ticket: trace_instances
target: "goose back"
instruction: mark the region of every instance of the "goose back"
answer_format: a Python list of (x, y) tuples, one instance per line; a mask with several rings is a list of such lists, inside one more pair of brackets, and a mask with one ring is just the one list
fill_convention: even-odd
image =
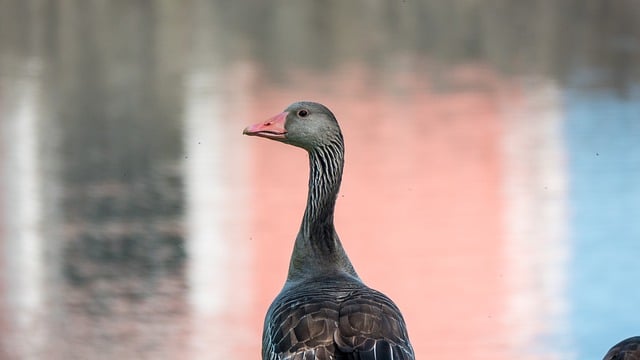
[(263, 335), (263, 359), (275, 360), (294, 359), (363, 359), (379, 360), (414, 359), (413, 351), (408, 341), (404, 320), (397, 306), (384, 294), (368, 287), (358, 280), (347, 274), (342, 275), (322, 276), (315, 279), (301, 282), (288, 282), (272, 304), (267, 313)]

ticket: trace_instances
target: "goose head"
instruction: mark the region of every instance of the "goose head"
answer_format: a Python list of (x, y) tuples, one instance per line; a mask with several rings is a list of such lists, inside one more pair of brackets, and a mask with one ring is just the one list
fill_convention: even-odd
[(342, 144), (342, 135), (336, 119), (332, 112), (327, 107), (318, 103), (305, 101), (293, 103), (282, 112), (262, 122), (257, 123), (244, 129), (243, 134), (251, 136), (256, 136), (278, 141), (305, 149), (308, 151), (327, 145), (331, 145)]

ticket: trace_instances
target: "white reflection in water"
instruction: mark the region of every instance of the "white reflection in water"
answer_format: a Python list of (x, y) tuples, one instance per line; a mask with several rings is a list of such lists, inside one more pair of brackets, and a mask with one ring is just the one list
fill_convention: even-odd
[(234, 343), (243, 341), (246, 337), (235, 332), (242, 325), (241, 321), (233, 322), (236, 316), (246, 310), (249, 299), (247, 252), (243, 242), (247, 238), (245, 226), (248, 222), (239, 215), (244, 213), (243, 191), (246, 175), (242, 173), (243, 161), (236, 156), (240, 150), (241, 129), (236, 129), (236, 123), (225, 118), (224, 110), (228, 105), (215, 90), (218, 80), (212, 72), (194, 70), (187, 79), (185, 87), (184, 142), (184, 166), (186, 199), (185, 222), (187, 228), (189, 301), (192, 317), (192, 349), (196, 357), (208, 353), (207, 349), (215, 348), (218, 354), (233, 350)]
[[(188, 231), (189, 261), (188, 281), (190, 285), (189, 302), (194, 311), (203, 315), (211, 315), (222, 312), (225, 307), (225, 292), (229, 290), (229, 279), (223, 276), (226, 268), (226, 261), (230, 255), (230, 250), (222, 232), (224, 211), (211, 211), (217, 208), (217, 204), (223, 204), (225, 185), (219, 171), (223, 168), (223, 158), (222, 139), (216, 139), (218, 121), (214, 121), (220, 118), (220, 104), (211, 93), (213, 79), (205, 73), (191, 73), (186, 85), (185, 134), (185, 152), (184, 169), (186, 184), (186, 223)], [(206, 135), (208, 141), (202, 141)]]
[[(568, 246), (567, 241), (567, 178), (562, 133), (562, 115), (559, 90), (554, 82), (536, 82), (522, 86), (527, 89), (516, 105), (506, 109), (505, 138), (505, 222), (507, 233), (506, 255), (509, 292), (509, 304), (506, 314), (514, 352), (520, 356), (530, 353), (526, 358), (537, 359), (567, 359), (567, 354), (562, 353), (563, 344), (558, 344), (558, 337), (567, 337), (567, 305), (564, 300), (566, 291)], [(546, 349), (538, 351), (532, 349)]]
[(39, 116), (41, 91), (40, 77), (37, 76), (39, 65), (37, 60), (32, 59), (26, 63), (24, 76), (19, 77), (12, 90), (13, 98), (6, 102), (14, 109), (8, 109), (2, 129), (5, 143), (9, 145), (4, 148), (4, 168), (1, 173), (7, 174), (2, 193), (5, 197), (3, 207), (5, 229), (3, 271), (7, 284), (6, 300), (10, 310), (8, 314), (17, 330), (12, 348), (21, 352), (21, 358), (25, 358), (28, 352), (34, 353), (42, 346), (43, 336), (41, 332), (44, 327), (40, 319), (44, 315), (44, 276), (45, 278), (42, 225), (43, 216), (42, 205), (42, 179), (39, 147), (41, 135), (39, 128)]

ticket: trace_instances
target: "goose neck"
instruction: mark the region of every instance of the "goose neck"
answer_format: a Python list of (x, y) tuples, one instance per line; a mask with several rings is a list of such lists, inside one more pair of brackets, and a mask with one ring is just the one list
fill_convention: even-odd
[(341, 181), (344, 162), (344, 150), (340, 143), (336, 143), (309, 151), (310, 172), (307, 204), (292, 256), (289, 273), (289, 279), (305, 274), (329, 271), (343, 271), (355, 276), (355, 272), (345, 253), (334, 227), (334, 214), (335, 204)]

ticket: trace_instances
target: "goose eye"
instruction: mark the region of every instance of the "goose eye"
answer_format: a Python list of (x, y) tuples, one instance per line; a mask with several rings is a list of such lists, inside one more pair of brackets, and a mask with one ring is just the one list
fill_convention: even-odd
[(297, 111), (297, 115), (300, 117), (307, 117), (309, 114), (308, 110), (304, 109)]

